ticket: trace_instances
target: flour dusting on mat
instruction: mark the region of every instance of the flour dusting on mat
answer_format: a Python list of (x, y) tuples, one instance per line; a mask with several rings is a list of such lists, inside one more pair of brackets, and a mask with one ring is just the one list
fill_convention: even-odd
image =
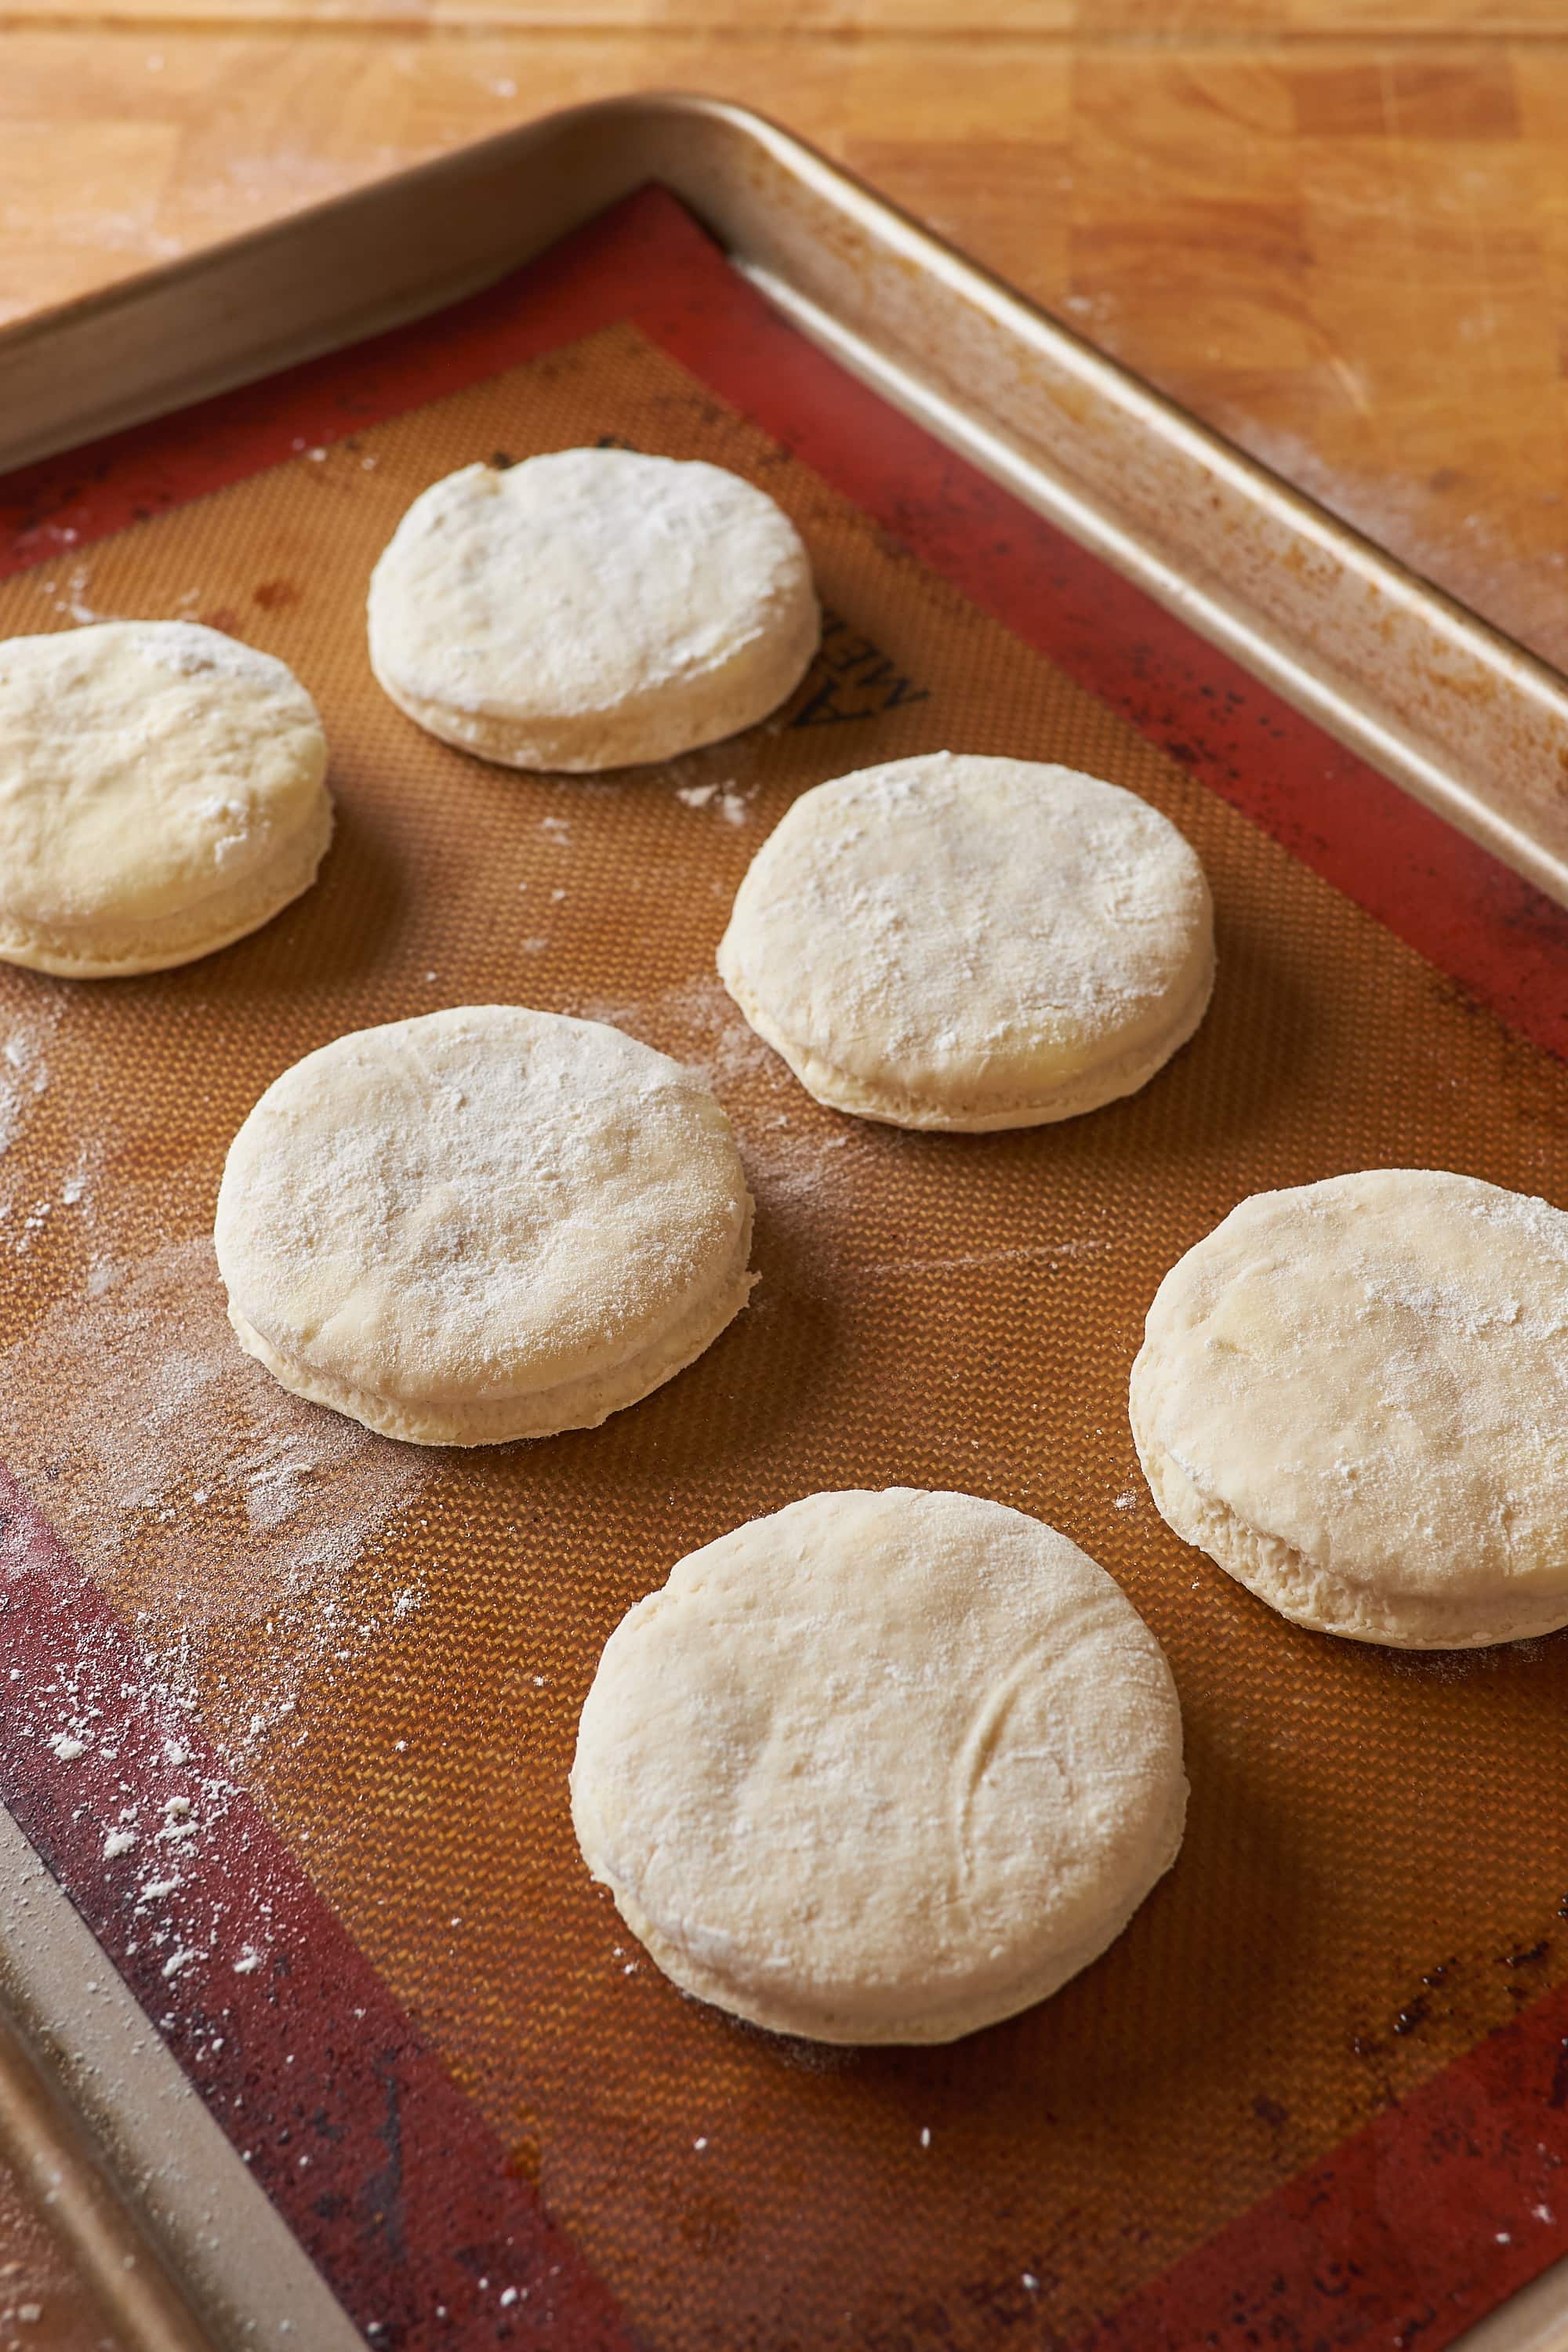
[(23, 1018), (0, 1018), (0, 1157), (5, 1153), (27, 1122), (38, 1099), (47, 1089), (49, 1075), (47, 1055), (47, 1040), (60, 1019), (60, 1006), (54, 1003)]
[[(5, 1357), (0, 1390), (0, 1451), (78, 1558), (165, 1654), (160, 1661), (177, 1691), (194, 1680), (205, 1651), (237, 1623), (271, 1622), (285, 1681), (297, 1680), (313, 1649), (332, 1650), (331, 1617), (364, 1548), (419, 1487), (420, 1457), (284, 1391), (240, 1350), (229, 1328), (210, 1243), (204, 1237), (171, 1244), (86, 1301), (64, 1302)], [(26, 1403), (42, 1394), (52, 1400), (46, 1420)]]
[(49, 1053), (62, 1014), (62, 1003), (52, 992), (42, 994), (25, 1016), (0, 1014), (0, 1251), (25, 1257), (47, 1227), (57, 1203), (26, 1185), (19, 1164), (25, 1155), (19, 1149), (13, 1156), (12, 1146), (20, 1144), (47, 1096), (50, 1081)]
[[(11, 1736), (36, 1742), (79, 1780), (103, 1862), (121, 1883), (131, 1925), (125, 1952), (154, 1965), (167, 1998), (212, 2021), (209, 1971), (260, 1969), (278, 1943), (268, 1891), (242, 1895), (223, 1872), (199, 1895), (189, 1866), (226, 1837), (249, 1838), (234, 1808), (268, 1744), (302, 1739), (297, 1712), (421, 1604), (418, 1577), (394, 1594), (373, 1558), (379, 1540), (420, 1489), (422, 1457), (284, 1391), (240, 1350), (227, 1325), (211, 1245), (203, 1236), (171, 1244), (79, 1299), (62, 1302), (0, 1361), (0, 1454), (93, 1582), (112, 1597), (162, 1696), (128, 1696), (116, 1643), (85, 1615), (74, 1647), (7, 1693)], [(0, 1507), (0, 1609), (8, 1605), (7, 1582), (39, 1570), (23, 1522)], [(196, 1725), (214, 1741), (214, 1760), (197, 1762)]]
[(674, 1056), (709, 1083), (732, 1121), (749, 1179), (759, 1201), (776, 1208), (808, 1200), (820, 1187), (843, 1179), (844, 1120), (823, 1112), (804, 1095), (786, 1066), (752, 1031), (716, 976), (670, 986), (640, 998), (590, 998), (568, 1008), (584, 1018), (608, 1023)]

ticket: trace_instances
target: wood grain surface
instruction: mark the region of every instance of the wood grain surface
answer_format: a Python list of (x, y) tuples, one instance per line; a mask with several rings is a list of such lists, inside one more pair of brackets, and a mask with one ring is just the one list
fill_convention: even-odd
[(759, 105), (809, 138), (1500, 625), (1564, 666), (1568, 651), (1568, 0), (114, 0), (89, 12), (68, 0), (37, 0), (0, 32), (0, 313), (15, 318), (550, 108), (632, 87), (689, 87)]
[(122, 0), (94, 13), (45, 0), (0, 37), (0, 315), (16, 317), (551, 107), (632, 87), (689, 87), (730, 95), (773, 112), (1494, 620), (1561, 663), (1568, 649), (1568, 0), (795, 0), (787, 34), (757, 0)]

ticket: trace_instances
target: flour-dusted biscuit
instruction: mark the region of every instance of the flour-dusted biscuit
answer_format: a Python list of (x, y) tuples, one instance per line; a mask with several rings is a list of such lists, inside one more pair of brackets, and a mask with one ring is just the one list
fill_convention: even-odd
[(582, 1714), (572, 1784), (574, 1820), (584, 1858), (662, 1970), (686, 1990), (765, 2027), (837, 2042), (943, 2042), (1013, 2014), (1050, 1994), (1106, 1948), (1177, 1854), (1186, 1810), (1179, 1704), (1163, 1650), (1110, 1578), (1064, 1536), (1017, 1511), (967, 1495), (899, 1489), (818, 1494), (740, 1528), (685, 1559), (610, 1636)]
[(58, 974), (91, 979), (161, 970), (201, 957), (258, 928), (311, 884), (332, 832), (325, 740), (312, 700), (284, 664), (219, 632), (190, 622), (125, 621), (0, 642), (0, 960)]
[(1131, 1413), (1138, 1450), (1157, 1506), (1173, 1529), (1288, 1618), (1323, 1631), (1401, 1648), (1474, 1647), (1545, 1633), (1568, 1623), (1568, 1215), (1542, 1201), (1452, 1172), (1380, 1169), (1247, 1198), (1171, 1270), (1156, 1293), (1131, 1378)]
[(496, 1005), (446, 1011), (348, 1034), (304, 1057), (268, 1087), (234, 1139), (219, 1192), (215, 1241), (240, 1344), (288, 1387), (393, 1436), (423, 1444), (483, 1444), (596, 1425), (691, 1363), (738, 1312), (748, 1296), (752, 1204), (725, 1113), (693, 1073), (613, 1027), (548, 1013)]
[(373, 572), (368, 605), (371, 665), (390, 698), (430, 733), (492, 761), (531, 770), (585, 772), (663, 761), (752, 725), (779, 706), (803, 677), (818, 642), (821, 621), (806, 551), (793, 524), (771, 498), (733, 474), (711, 465), (593, 446), (556, 452), (503, 468), (476, 463), (432, 485), (410, 507)]
[(1166, 817), (1129, 792), (1059, 765), (939, 752), (857, 772), (804, 793), (760, 850), (742, 882), (718, 956), (720, 974), (753, 1029), (781, 1055), (810, 1094), (834, 1108), (910, 1128), (976, 1131), (1034, 1126), (1085, 1112), (1141, 1087), (1197, 1028), (1213, 990), (1214, 956), (1211, 899), (1197, 856)]

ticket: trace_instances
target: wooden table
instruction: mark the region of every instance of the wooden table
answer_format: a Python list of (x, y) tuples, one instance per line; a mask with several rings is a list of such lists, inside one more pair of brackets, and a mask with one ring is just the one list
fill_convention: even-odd
[(1507, 630), (1568, 667), (1568, 0), (27, 0), (0, 39), (0, 316), (17, 316), (561, 103), (635, 87), (685, 87), (755, 103), (807, 136)]
[[(0, 317), (16, 318), (560, 104), (636, 87), (700, 89), (757, 105), (799, 131), (1505, 629), (1568, 668), (1568, 0), (26, 0), (0, 30)], [(0, 2345), (111, 2347), (0, 2162)]]

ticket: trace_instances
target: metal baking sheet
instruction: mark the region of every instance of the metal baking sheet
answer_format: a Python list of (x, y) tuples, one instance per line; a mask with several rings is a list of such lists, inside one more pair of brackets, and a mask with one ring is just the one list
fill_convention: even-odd
[[(1520, 878), (1458, 838), (1120, 572), (838, 374), (656, 193), (444, 318), (6, 485), (15, 544), (0, 625), (63, 626), (100, 612), (189, 611), (286, 655), (327, 711), (343, 831), (319, 890), (256, 940), (185, 973), (105, 989), (5, 981), (17, 1135), (7, 1155), (5, 1430), (14, 1579), (1, 1623), (21, 1685), (0, 1760), (6, 1796), (227, 2136), (374, 2342), (949, 2343), (1242, 2344), (1265, 2325), (1347, 2342), (1446, 2341), (1557, 2252), (1557, 1850), (1546, 1792), (1559, 1785), (1560, 1644), (1412, 1667), (1283, 1629), (1165, 1535), (1140, 1488), (1121, 1399), (1142, 1308), (1163, 1266), (1245, 1190), (1399, 1154), (1552, 1192), (1568, 1032), (1568, 925)], [(827, 2059), (733, 2030), (663, 1987), (584, 1883), (564, 1822), (563, 1776), (577, 1703), (609, 1626), (691, 1544), (812, 1486), (901, 1479), (973, 1486), (1054, 1518), (1118, 1572), (1173, 1651), (1194, 1737), (1194, 1833), (1183, 1868), (1105, 1964), (1032, 2018), (947, 2053)], [(688, 1376), (595, 1436), (489, 1457), (411, 1456), (283, 1400), (226, 1348), (204, 1238), (224, 1144), (262, 1084), (298, 1052), (362, 1021), (499, 994), (605, 1015), (709, 1067), (741, 1130), (762, 1209), (758, 1307)], [(718, 993), (710, 951), (743, 864), (795, 790), (846, 767), (942, 742), (1077, 759), (1165, 805), (1202, 847), (1220, 890), (1223, 992), (1200, 1041), (1145, 1097), (1063, 1131), (962, 1142), (861, 1129), (806, 1104)], [(418, 737), (370, 687), (357, 618), (364, 572), (408, 496), (465, 457), (605, 436), (736, 465), (781, 496), (806, 530), (832, 614), (820, 663), (779, 722), (657, 774), (594, 784), (503, 776)], [(137, 1850), (106, 1857), (107, 1824), (189, 1790), (200, 1831), (151, 1883)]]

